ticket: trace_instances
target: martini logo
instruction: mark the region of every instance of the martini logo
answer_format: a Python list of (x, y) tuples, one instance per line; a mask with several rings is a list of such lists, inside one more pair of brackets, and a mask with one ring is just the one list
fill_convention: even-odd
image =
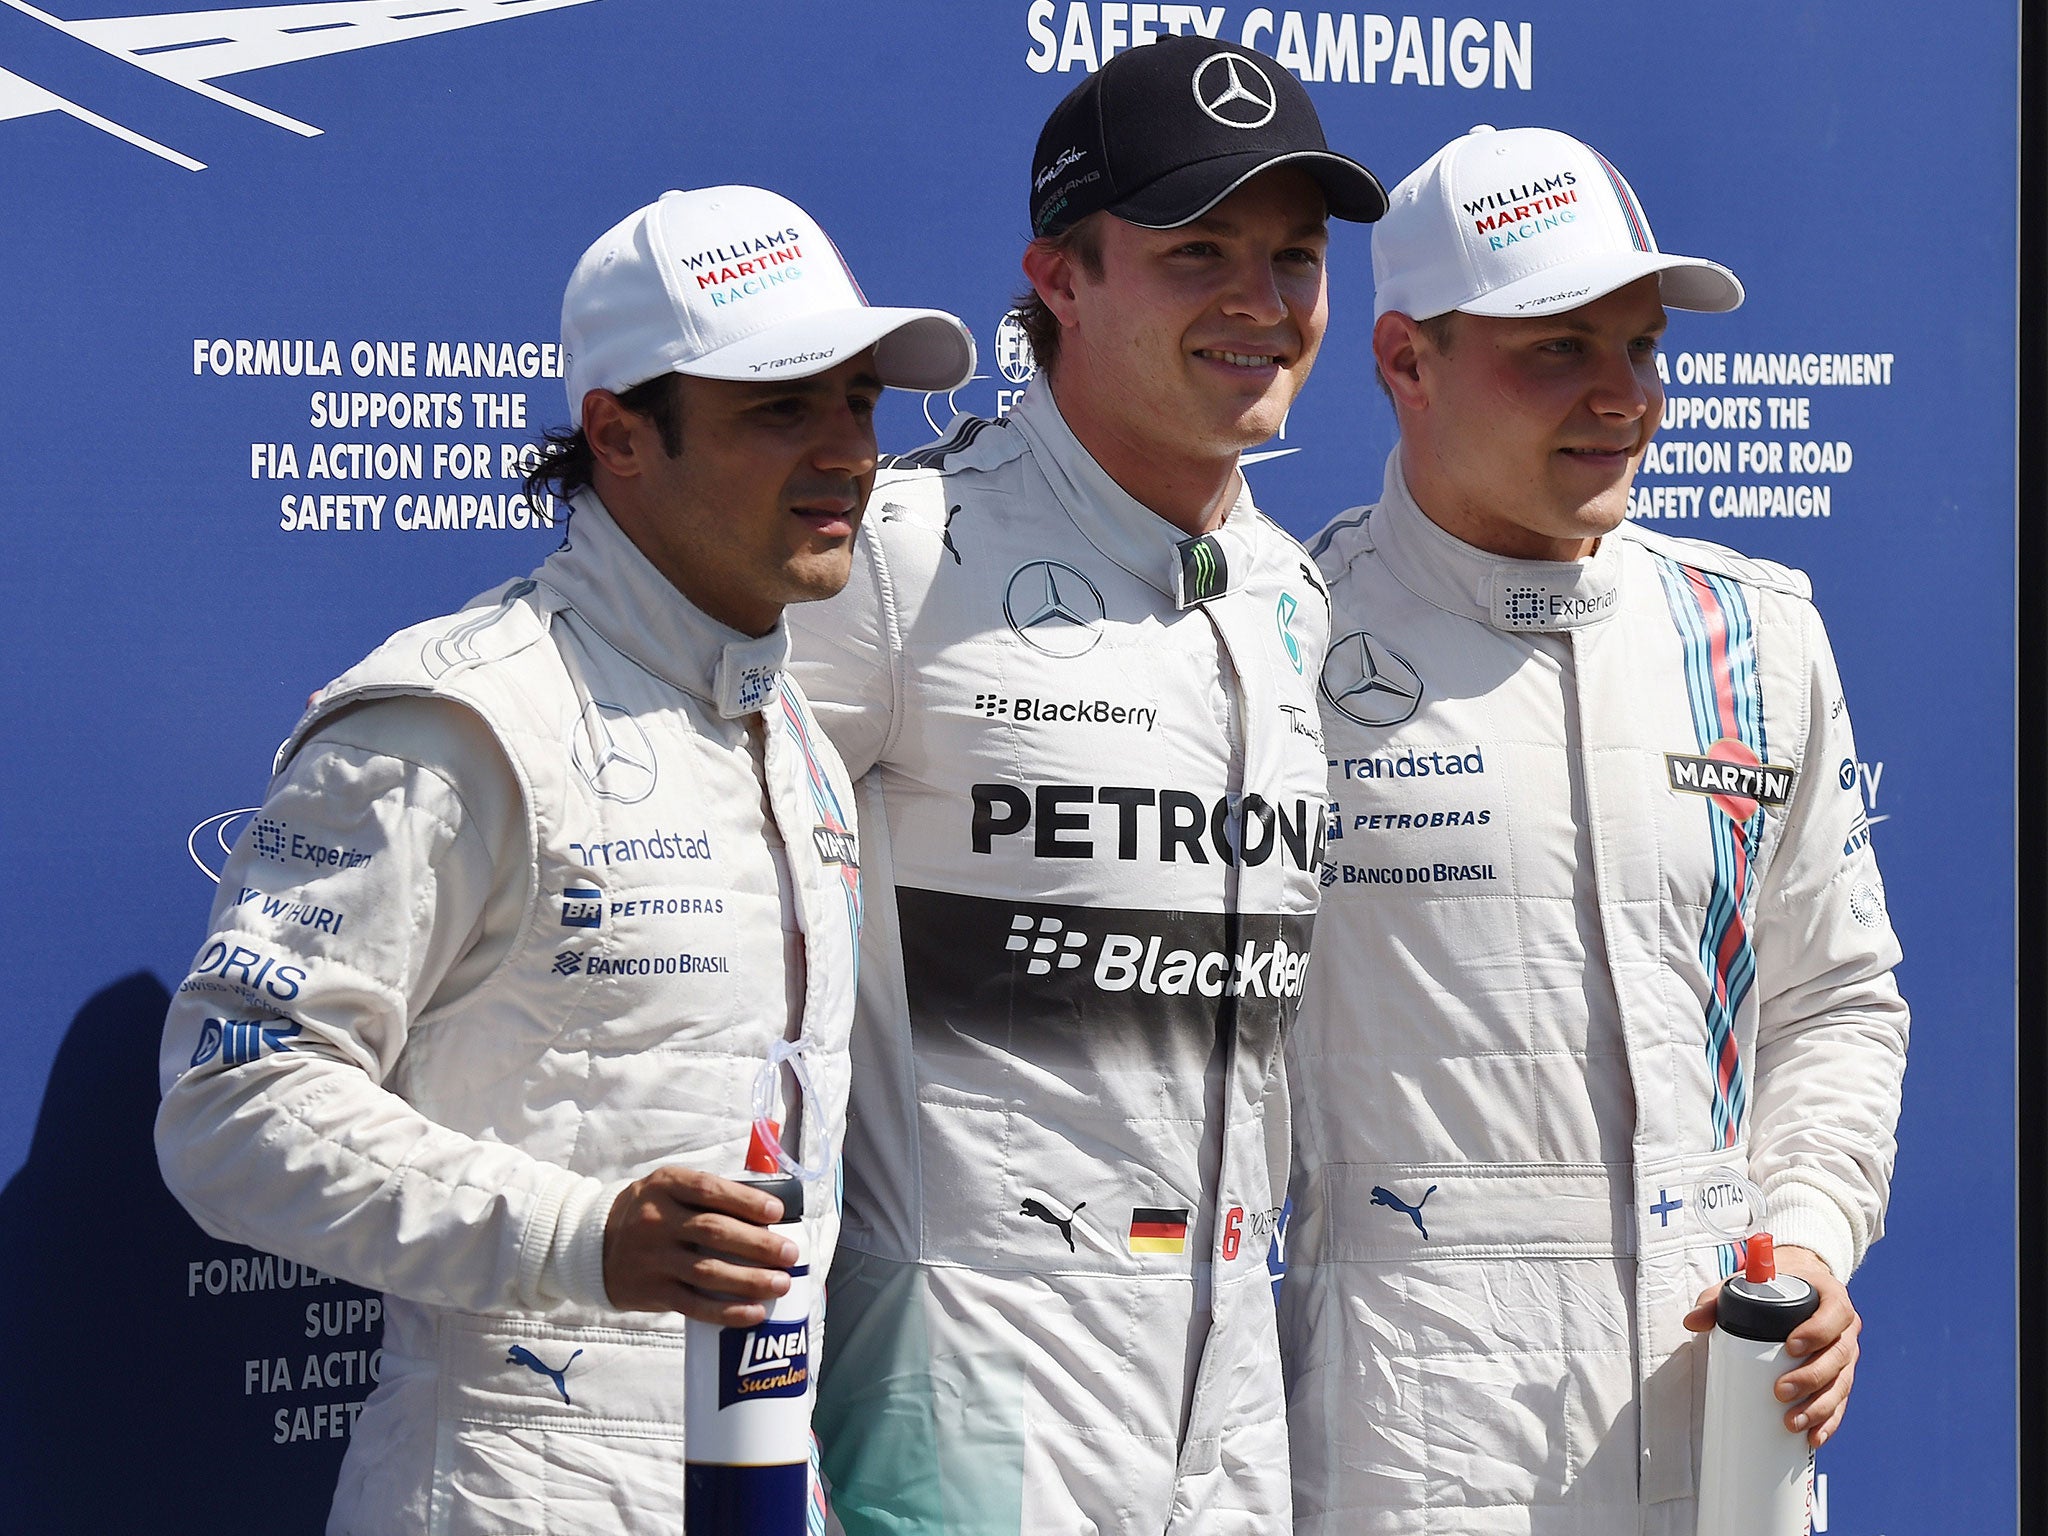
[(1788, 802), (1796, 776), (1793, 768), (1762, 763), (1746, 744), (1725, 737), (1709, 747), (1705, 755), (1666, 754), (1669, 787), (1674, 791), (1704, 795), (1720, 810), (1738, 823), (1747, 823), (1762, 806), (1781, 808)]
[(448, 0), (426, 6), (398, 0), (332, 0), (319, 5), (281, 4), (70, 20), (18, 3), (5, 18), (7, 68), (0, 70), (0, 121), (58, 111), (187, 171), (204, 170), (207, 162), (151, 134), (157, 121), (190, 124), (191, 107), (181, 90), (216, 106), (223, 127), (234, 124), (234, 114), (301, 137), (318, 137), (323, 130), (214, 84), (227, 77), (585, 4), (593, 0)]
[(1165, 1209), (1140, 1207), (1134, 1209), (1128, 1233), (1128, 1249), (1133, 1254), (1149, 1253), (1179, 1255), (1185, 1251), (1190, 1210), (1186, 1208)]

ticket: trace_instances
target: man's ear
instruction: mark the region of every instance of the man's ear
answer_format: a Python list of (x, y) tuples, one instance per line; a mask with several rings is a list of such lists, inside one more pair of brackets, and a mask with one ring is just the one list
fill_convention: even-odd
[(1077, 278), (1077, 264), (1070, 250), (1053, 241), (1034, 240), (1026, 246), (1022, 259), (1023, 272), (1040, 299), (1064, 328), (1071, 328), (1077, 323), (1078, 307), (1074, 291)]
[(1374, 326), (1372, 338), (1374, 356), (1382, 378), (1398, 409), (1414, 411), (1424, 408), (1427, 402), (1427, 389), (1423, 382), (1421, 350), (1427, 343), (1417, 322), (1399, 311), (1389, 311), (1379, 317)]
[(583, 397), (583, 431), (596, 463), (617, 478), (636, 478), (642, 473), (644, 460), (652, 445), (658, 448), (658, 434), (652, 421), (629, 410), (611, 391), (594, 388)]

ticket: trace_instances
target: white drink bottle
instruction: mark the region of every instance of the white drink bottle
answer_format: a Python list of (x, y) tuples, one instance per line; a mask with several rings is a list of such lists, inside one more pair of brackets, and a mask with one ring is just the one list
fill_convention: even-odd
[(795, 1176), (758, 1177), (776, 1166), (757, 1140), (746, 1162), (750, 1176), (741, 1180), (783, 1201), (783, 1219), (772, 1228), (798, 1245), (789, 1290), (768, 1304), (768, 1318), (752, 1328), (729, 1328), (688, 1320), (685, 1341), (686, 1536), (805, 1536), (808, 1504), (813, 1316), (816, 1292), (804, 1214), (805, 1184)]
[(1787, 1430), (1783, 1418), (1787, 1406), (1775, 1397), (1776, 1380), (1791, 1366), (1784, 1340), (1819, 1307), (1819, 1294), (1805, 1279), (1777, 1274), (1771, 1234), (1763, 1231), (1750, 1236), (1746, 1269), (1722, 1285), (1709, 1345), (1697, 1536), (1810, 1536), (1813, 1454), (1804, 1434)]

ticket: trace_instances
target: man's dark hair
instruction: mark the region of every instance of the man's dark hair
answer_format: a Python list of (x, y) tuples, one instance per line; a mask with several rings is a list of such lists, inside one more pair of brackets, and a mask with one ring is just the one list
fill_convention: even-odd
[[(1099, 279), (1103, 272), (1103, 220), (1113, 216), (1097, 211), (1055, 235), (1039, 237), (1032, 242), (1035, 247), (1068, 255), (1089, 277)], [(1057, 360), (1061, 342), (1061, 327), (1058, 318), (1039, 296), (1034, 288), (1027, 287), (1013, 301), (1013, 307), (1025, 332), (1038, 370), (1049, 371)]]
[[(523, 477), (523, 490), (530, 505), (540, 506), (542, 497), (550, 493), (564, 501), (591, 485), (595, 461), (583, 429), (556, 428), (544, 431), (540, 459)], [(617, 393), (618, 402), (631, 412), (649, 419), (656, 426), (665, 454), (674, 459), (682, 452), (682, 403), (679, 376), (669, 372)]]
[[(1452, 310), (1415, 323), (1436, 351), (1447, 355), (1451, 350), (1457, 311)], [(1392, 402), (1392, 394), (1384, 374), (1375, 360), (1375, 378), (1383, 394)]]

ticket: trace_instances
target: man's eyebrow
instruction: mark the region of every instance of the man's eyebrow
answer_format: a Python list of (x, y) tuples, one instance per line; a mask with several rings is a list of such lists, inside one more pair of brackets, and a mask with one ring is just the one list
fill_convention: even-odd
[[(1600, 327), (1569, 312), (1562, 315), (1551, 317), (1532, 316), (1527, 318), (1532, 327), (1539, 329), (1564, 330), (1583, 335), (1595, 334)], [(1662, 316), (1651, 324), (1638, 328), (1637, 333), (1661, 334), (1668, 329), (1669, 321), (1668, 316)]]
[[(1204, 215), (1178, 228), (1227, 237), (1240, 233), (1239, 225), (1230, 220), (1212, 213)], [(1285, 239), (1290, 242), (1314, 238), (1328, 238), (1328, 220), (1326, 216), (1316, 216), (1305, 220), (1288, 233)]]

